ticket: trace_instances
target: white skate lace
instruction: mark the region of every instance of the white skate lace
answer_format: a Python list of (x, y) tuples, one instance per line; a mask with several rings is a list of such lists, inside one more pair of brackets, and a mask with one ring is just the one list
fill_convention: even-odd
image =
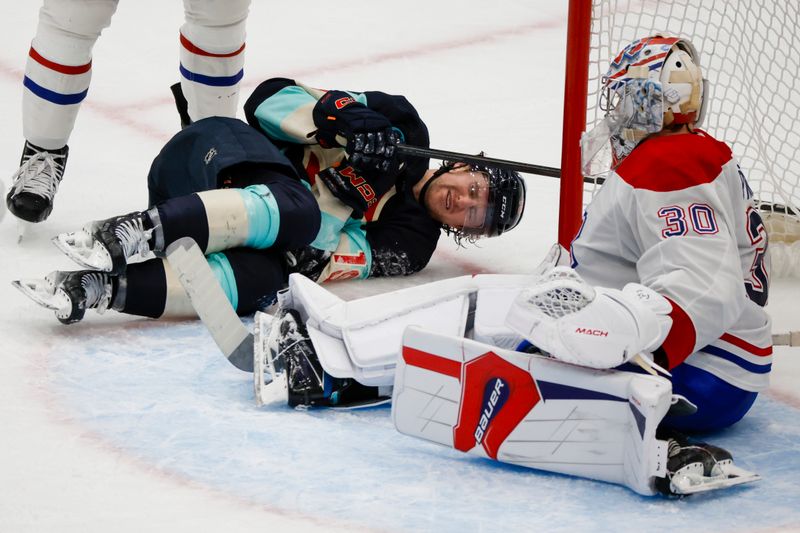
[(16, 173), (11, 177), (14, 181), (14, 195), (24, 192), (37, 195), (51, 201), (57, 192), (64, 166), (65, 156), (45, 151), (41, 151), (33, 154), (27, 159), (23, 163)]
[(107, 309), (111, 298), (111, 284), (108, 282), (107, 277), (104, 273), (96, 272), (91, 272), (83, 275), (81, 279), (81, 283), (86, 295), (86, 308), (95, 308), (100, 314)]
[(152, 235), (154, 229), (146, 230), (144, 228), (141, 216), (135, 216), (121, 222), (114, 230), (114, 234), (119, 240), (126, 258), (129, 258), (135, 254), (144, 255), (151, 250), (148, 242)]

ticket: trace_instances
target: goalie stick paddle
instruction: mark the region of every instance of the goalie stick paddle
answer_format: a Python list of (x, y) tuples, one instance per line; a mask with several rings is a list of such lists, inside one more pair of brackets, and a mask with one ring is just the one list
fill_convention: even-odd
[(217, 345), (229, 361), (240, 370), (253, 372), (254, 366), (253, 358), (254, 338), (244, 325), (234, 310), (213, 273), (204, 255), (195, 241), (188, 237), (183, 237), (170, 244), (166, 250), (167, 261), (175, 271), (195, 310)]

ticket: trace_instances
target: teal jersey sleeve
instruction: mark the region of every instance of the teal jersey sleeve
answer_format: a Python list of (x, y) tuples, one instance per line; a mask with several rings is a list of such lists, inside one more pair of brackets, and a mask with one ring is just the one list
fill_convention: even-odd
[[(313, 135), (316, 129), (312, 116), (312, 112), (317, 101), (326, 91), (314, 89), (300, 85), (289, 85), (267, 97), (256, 106), (253, 115), (260, 128), (272, 139), (297, 144), (313, 144), (317, 142)], [(367, 100), (365, 94), (348, 92), (356, 101), (366, 105)]]

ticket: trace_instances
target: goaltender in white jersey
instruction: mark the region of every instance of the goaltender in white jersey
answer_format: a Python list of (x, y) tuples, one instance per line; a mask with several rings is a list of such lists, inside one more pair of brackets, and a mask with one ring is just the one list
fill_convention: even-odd
[[(751, 191), (728, 146), (696, 128), (702, 117), (704, 85), (695, 48), (686, 39), (658, 35), (634, 41), (613, 60), (605, 81), (604, 122), (583, 137), (584, 172), (591, 175), (605, 149), (611, 155), (607, 181), (588, 208), (571, 251), (571, 268), (561, 266), (526, 276), (465, 276), (346, 303), (303, 277), (293, 275), (278, 319), (258, 316), (255, 369), (257, 399), (263, 401), (270, 375), (284, 378), (291, 404), (343, 406), (392, 399), (394, 424), (403, 433), (502, 461), (623, 484), (642, 494), (695, 492), (751, 481), (758, 477), (735, 466), (728, 451), (690, 440), (677, 431), (708, 431), (726, 427), (743, 418), (767, 383), (771, 362), (770, 320), (763, 309), (768, 293), (767, 237)], [(554, 265), (561, 254), (554, 248)]]

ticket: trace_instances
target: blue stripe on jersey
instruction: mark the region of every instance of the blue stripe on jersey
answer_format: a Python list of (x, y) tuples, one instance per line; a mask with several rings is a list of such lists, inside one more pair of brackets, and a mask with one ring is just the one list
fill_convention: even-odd
[(235, 278), (233, 270), (227, 257), (224, 253), (219, 252), (208, 255), (206, 258), (216, 278), (220, 284), (227, 298), (235, 310), (238, 306), (238, 292)]
[(70, 105), (79, 103), (88, 95), (88, 88), (80, 93), (66, 94), (58, 93), (45, 88), (37, 84), (27, 76), (25, 76), (22, 84), (37, 96), (47, 101), (60, 105)]
[(185, 79), (205, 85), (217, 87), (227, 87), (236, 85), (243, 78), (243, 69), (233, 76), (208, 76), (188, 71), (181, 63), (179, 69), (182, 75)]
[(267, 186), (263, 184), (257, 184), (239, 190), (244, 203), (248, 218), (248, 235), (244, 245), (252, 248), (265, 249), (273, 245), (277, 239), (280, 223), (280, 213), (277, 201)]
[(757, 374), (768, 374), (771, 370), (771, 364), (763, 365), (754, 364), (734, 354), (716, 346), (709, 345), (701, 349), (700, 351), (722, 358), (735, 364), (750, 372)]

